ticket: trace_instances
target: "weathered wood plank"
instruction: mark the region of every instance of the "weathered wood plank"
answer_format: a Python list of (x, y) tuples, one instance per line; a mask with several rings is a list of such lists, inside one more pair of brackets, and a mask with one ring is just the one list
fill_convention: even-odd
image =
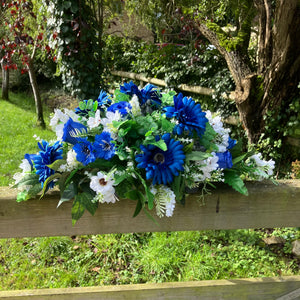
[(241, 279), (223, 280), (218, 280), (191, 282), (157, 283), (159, 284), (140, 284), (111, 286), (75, 288), (42, 289), (32, 290), (8, 291), (0, 292), (0, 299), (41, 299), (45, 300), (52, 299), (71, 300), (84, 299), (117, 299), (137, 299), (142, 300), (151, 299), (173, 299), (187, 299), (191, 300), (196, 299), (210, 300), (223, 299), (237, 300), (244, 299), (253, 300), (262, 299), (266, 300), (270, 299), (299, 299), (300, 295), (300, 276), (287, 276), (289, 277), (267, 278)]
[[(111, 75), (118, 76), (128, 78), (135, 80), (138, 80), (160, 86), (167, 87), (167, 83), (163, 80), (144, 76), (144, 75), (131, 72), (119, 71), (111, 71)], [(181, 84), (177, 86), (179, 90), (198, 94), (207, 95), (211, 95), (215, 92), (214, 91), (213, 89), (199, 86), (192, 86), (185, 84)]]
[(187, 195), (185, 207), (177, 203), (173, 217), (156, 218), (159, 224), (155, 224), (142, 212), (136, 218), (132, 218), (135, 208), (135, 201), (125, 199), (113, 204), (100, 204), (95, 216), (86, 213), (73, 227), (71, 223), (71, 203), (67, 202), (56, 208), (59, 198), (58, 192), (54, 192), (40, 200), (32, 200), (22, 203), (16, 203), (16, 191), (8, 188), (0, 188), (0, 238), (14, 237), (49, 236), (93, 234), (163, 231), (181, 231), (215, 229), (228, 229), (274, 227), (300, 227), (300, 179), (291, 181), (281, 181), (278, 186), (268, 182), (248, 183), (249, 196), (244, 196), (224, 186), (218, 186), (217, 190), (213, 190), (211, 195), (205, 196), (205, 205), (201, 207), (198, 194)]

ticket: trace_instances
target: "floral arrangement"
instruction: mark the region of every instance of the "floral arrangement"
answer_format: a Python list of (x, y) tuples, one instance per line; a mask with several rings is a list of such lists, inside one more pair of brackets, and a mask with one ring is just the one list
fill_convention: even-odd
[(82, 216), (86, 209), (93, 215), (100, 203), (113, 203), (126, 197), (137, 202), (134, 217), (143, 209), (150, 217), (149, 210), (155, 209), (159, 217), (172, 216), (176, 203), (183, 203), (187, 189), (196, 187), (219, 181), (224, 182), (242, 194), (247, 195), (247, 190), (243, 180), (250, 179), (260, 180), (271, 176), (274, 168), (274, 161), (264, 161), (260, 155), (252, 152), (242, 153), (240, 143), (230, 138), (230, 130), (224, 127), (220, 117), (208, 111), (202, 111), (200, 104), (189, 98), (175, 92), (161, 93), (158, 88), (150, 84), (140, 89), (132, 82), (120, 86), (112, 96), (102, 90), (97, 100), (83, 100), (74, 111), (56, 109), (50, 123), (57, 136), (57, 140), (50, 142), (41, 140), (37, 143), (40, 150), (37, 154), (26, 154), (20, 166), (23, 172), (15, 174), (15, 186), (21, 189), (16, 201), (25, 201), (41, 193), (41, 197), (54, 186), (58, 186), (61, 196), (58, 206), (66, 201), (73, 200), (72, 211), (73, 224)]

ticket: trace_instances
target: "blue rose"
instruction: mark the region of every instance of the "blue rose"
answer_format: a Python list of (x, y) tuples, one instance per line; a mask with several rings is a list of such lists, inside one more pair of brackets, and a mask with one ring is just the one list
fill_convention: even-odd
[(114, 113), (118, 111), (119, 111), (122, 116), (124, 116), (128, 114), (128, 111), (132, 109), (132, 107), (129, 102), (124, 101), (120, 101), (120, 102), (115, 103), (108, 107), (107, 111), (114, 112)]
[(227, 151), (220, 153), (216, 153), (217, 157), (219, 158), (218, 161), (219, 169), (228, 169), (232, 168), (233, 164), (232, 163), (232, 156), (230, 152), (228, 151)]
[(228, 145), (227, 149), (229, 150), (233, 148), (236, 144), (238, 142), (236, 140), (232, 139), (229, 137), (228, 140)]

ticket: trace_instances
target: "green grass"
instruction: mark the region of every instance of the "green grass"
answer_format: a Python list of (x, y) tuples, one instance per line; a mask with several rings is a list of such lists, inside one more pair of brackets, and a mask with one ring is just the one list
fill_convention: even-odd
[[(35, 134), (41, 138), (48, 140), (56, 138), (54, 132), (47, 130), (42, 130), (36, 126), (36, 116), (34, 102), (33, 98), (24, 94), (18, 94), (10, 93), (10, 101), (8, 102), (0, 99), (0, 109), (1, 113), (0, 120), (0, 160), (1, 164), (0, 171), (0, 186), (4, 186), (12, 183), (12, 176), (19, 170), (18, 167), (24, 157), (24, 153), (35, 153), (38, 151), (37, 142), (33, 136)], [(45, 108), (45, 120), (48, 125), (49, 122), (49, 111)]]
[[(219, 279), (224, 278), (259, 277), (299, 274), (300, 261), (291, 255), (291, 242), (295, 239), (300, 239), (300, 231), (292, 228), (274, 230), (271, 234), (285, 238), (287, 242), (276, 246), (268, 246), (261, 239), (269, 233), (262, 230), (242, 230), (187, 232), (149, 233), (139, 234), (119, 234), (71, 237), (28, 238), (18, 239), (0, 239), (0, 290), (69, 287), (116, 284)], [(16, 171), (25, 153), (34, 153), (38, 150), (36, 140), (31, 137), (35, 134), (47, 140), (54, 138), (54, 133), (49, 130), (39, 130), (35, 124), (36, 119), (33, 99), (27, 96), (11, 94), (10, 102), (0, 100), (1, 117), (0, 128), (1, 132), (0, 141), (1, 146), (0, 161), (1, 168), (0, 185), (6, 185), (11, 182), (12, 176)], [(45, 111), (45, 118), (48, 124), (49, 111)]]
[[(114, 234), (98, 236), (34, 238), (0, 240), (0, 289), (50, 288), (67, 287), (156, 282), (202, 280), (254, 277), (280, 276), (299, 274), (299, 261), (291, 258), (289, 246), (268, 246), (260, 240), (267, 234), (263, 231), (245, 230), (211, 231), (198, 232), (147, 233), (141, 234)], [(300, 238), (300, 232), (295, 229), (279, 229), (272, 234), (285, 237), (289, 244), (293, 238)]]

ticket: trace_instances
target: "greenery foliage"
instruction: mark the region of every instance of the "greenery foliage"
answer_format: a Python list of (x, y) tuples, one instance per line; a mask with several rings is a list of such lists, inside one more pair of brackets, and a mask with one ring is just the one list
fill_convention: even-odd
[(96, 97), (99, 90), (101, 72), (100, 67), (101, 57), (99, 57), (100, 49), (101, 45), (99, 45), (97, 36), (95, 15), (92, 12), (91, 8), (83, 1), (73, 1), (51, 0), (49, 3), (48, 12), (50, 15), (47, 22), (49, 32), (50, 46), (55, 49), (58, 63), (58, 72), (61, 76), (63, 85), (68, 91), (80, 98), (85, 98)]
[(106, 38), (106, 46), (103, 53), (103, 57), (108, 68), (114, 70), (121, 70), (143, 74), (147, 76), (165, 80), (169, 88), (175, 89), (180, 84), (196, 85), (214, 89), (215, 91), (212, 97), (201, 98), (201, 103), (206, 105), (206, 109), (219, 112), (224, 116), (233, 115), (236, 111), (235, 103), (224, 98), (224, 93), (232, 91), (234, 88), (233, 82), (225, 62), (223, 58), (219, 55), (216, 49), (210, 47), (205, 43), (199, 44), (196, 49), (194, 45), (176, 44), (171, 43), (163, 44), (149, 44), (112, 36)]
[(269, 110), (264, 117), (265, 123), (265, 132), (261, 136), (259, 142), (256, 147), (265, 156), (272, 157), (277, 163), (278, 176), (280, 177), (287, 176), (290, 171), (290, 165), (285, 162), (298, 160), (300, 156), (300, 147), (292, 147), (286, 142), (289, 137), (299, 139), (300, 135), (300, 98), (294, 98), (288, 103), (283, 103), (278, 110)]

